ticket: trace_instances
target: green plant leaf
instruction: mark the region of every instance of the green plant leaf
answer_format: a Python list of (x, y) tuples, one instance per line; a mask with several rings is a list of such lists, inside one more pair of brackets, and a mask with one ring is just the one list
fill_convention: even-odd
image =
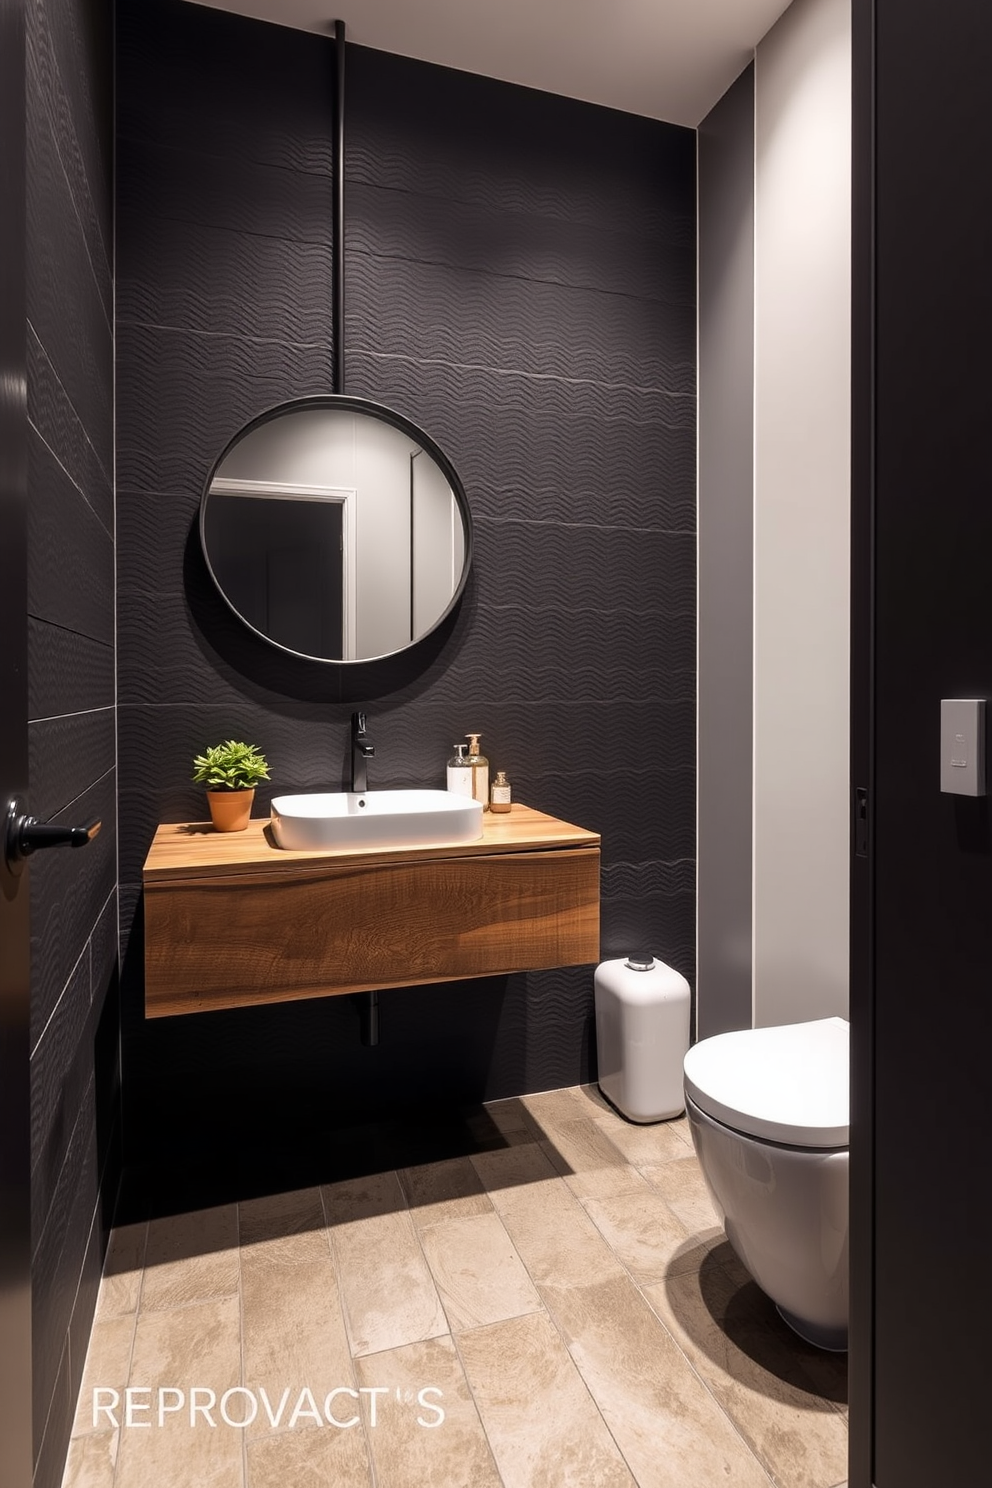
[(221, 744), (207, 748), (204, 753), (194, 757), (193, 781), (210, 789), (240, 790), (254, 788), (260, 781), (269, 779), (268, 763), (256, 746), (233, 740), (228, 740)]

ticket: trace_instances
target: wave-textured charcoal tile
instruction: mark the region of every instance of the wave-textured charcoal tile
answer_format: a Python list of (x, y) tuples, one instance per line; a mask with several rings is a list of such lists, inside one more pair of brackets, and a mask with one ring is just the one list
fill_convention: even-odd
[[(443, 786), (445, 764), (454, 742), (470, 728), (479, 728), (494, 768), (506, 768), (517, 799), (562, 818), (575, 820), (602, 835), (604, 874), (613, 862), (692, 862), (695, 853), (694, 702), (671, 704), (662, 710), (649, 699), (630, 699), (620, 708), (611, 703), (504, 704), (465, 699), (438, 707), (429, 696), (369, 718), (377, 753), (369, 768), (372, 787), (386, 789), (417, 785)], [(259, 704), (120, 708), (122, 877), (136, 883), (158, 821), (204, 820), (207, 811), (201, 790), (190, 782), (192, 756), (207, 744), (231, 733), (258, 743), (270, 761), (273, 779), (258, 793), (256, 814), (265, 815), (271, 796), (288, 791), (345, 788), (348, 778), (350, 706), (297, 705), (278, 714), (261, 705)], [(169, 786), (151, 793), (146, 782), (157, 773)]]
[(31, 1043), (36, 1044), (79, 956), (116, 885), (116, 777), (112, 769), (54, 819), (64, 825), (102, 821), (102, 831), (83, 849), (39, 854), (30, 868), (32, 979)]
[(47, 820), (67, 808), (96, 782), (114, 770), (115, 730), (114, 709), (106, 708), (36, 721), (29, 724), (29, 775), (32, 809), (40, 819)]
[[(90, 262), (107, 315), (112, 313), (113, 292), (110, 262), (111, 243), (106, 229), (110, 221), (110, 160), (94, 114), (95, 100), (90, 76), (68, 56), (74, 36), (53, 37), (51, 23), (59, 24), (75, 15), (75, 6), (44, 4), (38, 3), (34, 25), (28, 28), (26, 58), (29, 81), (27, 103), (29, 135), (42, 129), (45, 115), (49, 119), (74, 210), (81, 226)], [(89, 7), (99, 27), (98, 6)]]
[(691, 263), (694, 255), (695, 147), (693, 131), (487, 79), (359, 47), (349, 48), (348, 178), (513, 211), (590, 224), (617, 221), (633, 233), (664, 243), (681, 242)]
[(477, 592), (479, 605), (523, 606), (538, 611), (560, 607), (574, 614), (632, 612), (653, 623), (684, 616), (692, 633), (695, 604), (695, 534), (633, 530), (622, 524), (600, 526), (482, 519), (476, 525)]
[(112, 646), (63, 627), (29, 616), (29, 715), (32, 720), (97, 708), (112, 708), (115, 701), (114, 668), (114, 650)]
[(79, 205), (91, 213), (109, 262), (110, 251), (113, 155), (111, 78), (113, 65), (111, 42), (112, 13), (110, 5), (66, 3), (62, 0), (37, 0), (27, 37), (29, 62), (32, 54), (37, 55), (40, 89), (54, 121), (62, 155), (74, 157), (73, 177), (86, 185), (77, 195), (89, 199)]
[[(692, 308), (695, 238), (690, 221), (671, 243), (636, 232), (621, 215), (601, 215), (590, 223), (424, 193), (414, 176), (401, 187), (372, 185), (350, 179), (347, 186), (347, 246), (349, 254), (406, 261), (413, 267), (443, 266), (529, 283), (597, 292), (614, 298), (622, 296), (638, 306), (656, 300)], [(654, 347), (651, 355), (658, 356), (663, 348)], [(349, 277), (358, 270), (349, 262)]]
[[(670, 701), (692, 701), (694, 694), (694, 630), (691, 616), (660, 614), (645, 620), (634, 610), (572, 610), (562, 606), (514, 603), (512, 597), (506, 604), (478, 605), (457, 654), (458, 669), (443, 671), (425, 688), (437, 704), (466, 702), (476, 698), (507, 703), (571, 701), (575, 698), (625, 700), (651, 695)], [(228, 667), (215, 648), (214, 604), (206, 631), (184, 593), (121, 590), (119, 604), (119, 701), (123, 704), (241, 703), (250, 692), (236, 668)], [(563, 648), (576, 654), (566, 673), (561, 664)], [(279, 668), (278, 653), (269, 648), (275, 685)], [(604, 654), (612, 658), (608, 671), (601, 665)], [(232, 638), (237, 637), (236, 621), (231, 620)]]
[[(231, 734), (256, 741), (272, 762), (271, 790), (338, 788), (347, 780), (350, 710), (365, 706), (376, 746), (373, 785), (441, 784), (453, 741), (478, 728), (494, 768), (507, 768), (517, 799), (602, 832), (604, 951), (648, 935), (659, 954), (690, 972), (694, 934), (695, 369), (694, 144), (692, 132), (355, 47), (349, 47), (346, 391), (391, 405), (431, 433), (459, 469), (476, 519), (475, 568), (461, 605), (441, 635), (403, 659), (334, 670), (291, 660), (244, 632), (213, 590), (197, 545), (197, 503), (211, 462), (244, 421), (280, 400), (330, 389), (324, 209), (330, 180), (329, 49), (324, 39), (159, 0), (123, 7), (119, 104), (122, 320), (118, 331), (119, 639), (122, 933), (128, 943), (122, 996), (125, 1127), (135, 1160), (157, 1149), (156, 1122), (166, 1076), (183, 1130), (288, 1129), (286, 1103), (312, 1114), (326, 1156), (332, 1128), (411, 1103), (473, 1101), (590, 1079), (595, 1067), (591, 967), (384, 993), (380, 1046), (361, 1048), (355, 1004), (345, 998), (145, 1023), (142, 1015), (140, 873), (157, 822), (203, 817), (202, 793), (188, 781), (192, 754)], [(271, 47), (284, 48), (296, 71), (273, 75)]]
[[(562, 817), (578, 791), (593, 829), (606, 831), (602, 816), (637, 824), (658, 800), (669, 816), (679, 795), (694, 801), (694, 701), (659, 703), (647, 696), (631, 697), (619, 708), (611, 701), (575, 699), (546, 703), (529, 699), (505, 704), (474, 693), (438, 704), (429, 693), (391, 708), (388, 700), (369, 714), (369, 730), (377, 749), (368, 774), (373, 786), (384, 788), (442, 784), (452, 743), (478, 728), (494, 768), (504, 767), (515, 784), (517, 799)], [(228, 725), (251, 736), (271, 762), (272, 778), (259, 798), (288, 789), (340, 788), (348, 770), (351, 706), (287, 701), (278, 709), (245, 698), (237, 709), (229, 703), (121, 706), (119, 721), (121, 795), (147, 793), (149, 812), (173, 798), (184, 809), (196, 799), (197, 788), (188, 784), (193, 754)], [(661, 858), (643, 832), (632, 837), (642, 843), (636, 858)], [(147, 787), (156, 776), (162, 783), (155, 792)]]
[(113, 425), (109, 417), (99, 428), (86, 428), (73, 407), (53, 365), (34, 328), (29, 324), (27, 334), (28, 379), (28, 418), (108, 530), (112, 532), (114, 521), (114, 493), (109, 472), (113, 470)]
[(27, 257), (27, 317), (53, 364), (74, 409), (86, 428), (99, 430), (110, 422), (112, 403), (113, 335), (110, 321), (111, 305), (103, 297), (108, 287), (91, 259), (73, 203), (48, 114), (43, 109), (27, 135), (27, 229), (31, 250)]
[(132, 212), (120, 217), (117, 237), (120, 262), (128, 267), (117, 275), (117, 314), (121, 320), (209, 334), (327, 345), (331, 342), (332, 255), (329, 243), (295, 242), (283, 235), (266, 235), (181, 223), (182, 255), (177, 255), (174, 240), (176, 226), (166, 218)]
[(41, 1216), (47, 1213), (86, 1088), (92, 1076), (92, 1062), (84, 1040), (90, 1013), (91, 970), (88, 944), (64, 990), (43, 1037), (34, 1051), (31, 1060), (31, 1108), (32, 1200)]
[(37, 1453), (56, 1382), (61, 1356), (71, 1319), (98, 1198), (98, 1152), (92, 1079), (82, 1100), (60, 1177), (40, 1235), (35, 1234), (32, 1267), (32, 1338), (36, 1345), (32, 1357), (34, 1395), (35, 1449)]
[(565, 496), (583, 513), (608, 512), (614, 521), (631, 495), (652, 493), (660, 503), (678, 501), (686, 513), (686, 527), (692, 530), (695, 521), (688, 517), (695, 490), (695, 414), (690, 400), (667, 398), (653, 391), (531, 377), (525, 374), (421, 360), (414, 345), (406, 358), (348, 349), (348, 391), (393, 407), (430, 432), (456, 466), (472, 500), (477, 487), (533, 489)]
[(117, 70), (118, 128), (121, 135), (304, 173), (332, 174), (333, 46), (329, 39), (281, 26), (250, 21), (205, 7), (202, 14), (172, 0), (132, 0), (117, 6)]
[[(667, 398), (694, 399), (695, 307), (692, 298), (675, 304), (507, 275), (494, 268), (484, 272), (354, 252), (348, 256), (348, 346), (381, 354), (408, 355), (412, 346), (421, 359), (520, 371), (537, 376), (650, 389)], [(462, 309), (455, 323), (449, 310), (454, 299)]]
[(253, 417), (285, 399), (330, 391), (331, 347), (234, 336), (205, 336), (187, 330), (144, 326), (120, 321), (117, 327), (118, 386), (117, 399), (117, 476), (123, 486), (146, 490), (200, 493), (215, 460), (232, 437)]
[[(330, 175), (287, 170), (279, 166), (206, 153), (195, 144), (184, 147), (173, 140), (161, 143), (121, 136), (117, 140), (116, 178), (119, 197), (118, 236), (153, 218), (246, 234), (269, 236), (294, 242), (331, 243), (333, 223), (333, 180)], [(175, 235), (176, 227), (162, 228), (168, 239)]]
[(118, 892), (116, 886), (104, 906), (100, 916), (92, 931), (90, 942), (91, 998), (99, 1016), (103, 1017), (107, 998), (112, 992), (113, 979), (117, 969), (118, 955)]
[(28, 613), (112, 647), (114, 635), (114, 544), (110, 532), (34, 429), (29, 429), (28, 449), (30, 498), (28, 512)]

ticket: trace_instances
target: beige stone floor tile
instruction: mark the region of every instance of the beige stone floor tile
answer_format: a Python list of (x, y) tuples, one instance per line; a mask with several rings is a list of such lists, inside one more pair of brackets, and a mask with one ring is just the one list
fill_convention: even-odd
[(358, 1355), (382, 1351), (448, 1333), (448, 1325), (396, 1174), (388, 1173), (326, 1186), (322, 1191), (352, 1353)]
[(605, 1134), (597, 1122), (587, 1117), (570, 1122), (563, 1122), (554, 1130), (553, 1139), (540, 1143), (552, 1164), (578, 1197), (604, 1197), (621, 1192), (645, 1188), (647, 1180), (637, 1169), (631, 1166)]
[(583, 1199), (583, 1206), (597, 1228), (635, 1282), (640, 1285), (658, 1282), (674, 1271), (691, 1267), (698, 1263), (695, 1248), (687, 1245), (688, 1233), (683, 1223), (671, 1210), (656, 1190), (646, 1186), (643, 1191), (624, 1193), (601, 1199)]
[[(128, 1426), (122, 1418), (115, 1488), (149, 1488), (149, 1484), (177, 1488), (177, 1464), (182, 1464), (182, 1485), (195, 1484), (197, 1488), (243, 1488), (243, 1431), (222, 1422), (218, 1405), (225, 1391), (241, 1384), (240, 1314), (237, 1295), (188, 1305), (166, 1311), (139, 1312), (132, 1355), (130, 1387), (150, 1389), (150, 1396), (135, 1397), (151, 1404), (151, 1411), (134, 1419), (147, 1419), (149, 1427)], [(201, 1415), (190, 1425), (189, 1396), (193, 1388), (215, 1392), (214, 1428)], [(164, 1417), (164, 1426), (158, 1427), (155, 1404), (158, 1390), (183, 1391), (185, 1408)], [(233, 1419), (242, 1402), (235, 1399), (228, 1408)], [(209, 1396), (201, 1395), (198, 1402), (209, 1407)], [(176, 1396), (167, 1395), (166, 1404), (175, 1403)]]
[(686, 1113), (680, 1117), (674, 1118), (666, 1124), (672, 1132), (681, 1136), (690, 1150), (694, 1152), (694, 1147), (689, 1120)]
[(738, 1488), (768, 1488), (768, 1476), (630, 1279), (622, 1276), (580, 1287), (542, 1286), (541, 1293), (564, 1338), (570, 1353), (633, 1474), (639, 1488), (713, 1488), (713, 1484), (732, 1483)]
[(494, 1207), (501, 1213), (518, 1201), (526, 1201), (541, 1191), (543, 1185), (549, 1187), (561, 1185), (562, 1180), (549, 1158), (538, 1144), (529, 1144), (473, 1154), (471, 1161)]
[(581, 1087), (567, 1087), (559, 1089), (521, 1096), (520, 1100), (538, 1136), (552, 1136), (562, 1126), (584, 1118), (591, 1118), (592, 1114), (588, 1100), (580, 1093)]
[(488, 1146), (498, 1135), (506, 1145), (517, 1145), (533, 1142), (537, 1135), (534, 1123), (528, 1114), (520, 1099), (516, 1097), (487, 1103), (479, 1112), (469, 1113), (466, 1124), (482, 1148)]
[(580, 1108), (580, 1114), (594, 1119), (604, 1114), (615, 1115), (615, 1109), (601, 1092), (598, 1083), (593, 1082), (571, 1087), (572, 1092)]
[(274, 1265), (302, 1264), (329, 1259), (331, 1253), (319, 1188), (311, 1188), (241, 1202), (238, 1207), (239, 1236), (243, 1254), (249, 1250), (254, 1255), (267, 1257)]
[(115, 1470), (119, 1440), (119, 1432), (107, 1431), (73, 1438), (70, 1443), (61, 1488), (113, 1488)]
[(462, 1334), (456, 1345), (506, 1488), (638, 1488), (551, 1320), (543, 1313), (536, 1313)]
[[(94, 1390), (116, 1390), (120, 1400), (129, 1377), (136, 1320), (136, 1313), (96, 1318), (90, 1336), (73, 1426), (73, 1436), (97, 1432), (107, 1434), (113, 1431), (108, 1417), (99, 1411), (94, 1422)], [(112, 1397), (101, 1395), (100, 1400), (108, 1405)]]
[(688, 1158), (691, 1151), (678, 1131), (668, 1122), (640, 1125), (627, 1122), (614, 1114), (595, 1116), (596, 1123), (628, 1162), (634, 1166), (659, 1166), (674, 1160)]
[(247, 1444), (247, 1488), (373, 1488), (365, 1435), (362, 1424), (349, 1428), (327, 1427), (310, 1431), (290, 1430), (254, 1438)]
[(586, 1084), (572, 1088), (581, 1108), (581, 1114), (606, 1123), (614, 1123), (630, 1131), (663, 1131), (692, 1147), (687, 1121), (684, 1115), (659, 1122), (643, 1124), (632, 1122), (620, 1114), (615, 1106), (605, 1097), (597, 1084)]
[(667, 1204), (682, 1221), (690, 1233), (700, 1233), (722, 1228), (722, 1221), (714, 1207), (697, 1160), (693, 1154), (684, 1158), (659, 1165), (641, 1165), (641, 1171), (648, 1180), (661, 1194)]
[[(280, 1423), (274, 1429), (264, 1403), (247, 1431), (250, 1440), (287, 1427), (301, 1391), (310, 1387), (323, 1401), (330, 1390), (354, 1387), (354, 1375), (334, 1264), (329, 1254), (307, 1262), (274, 1263), (263, 1245), (244, 1250), (242, 1266), (242, 1318), (245, 1383), (254, 1390), (265, 1389), (271, 1411)], [(316, 1423), (302, 1416), (294, 1430), (318, 1430)], [(287, 1388), (290, 1392), (280, 1419), (280, 1403)]]
[(118, 1226), (112, 1230), (104, 1263), (96, 1311), (98, 1317), (135, 1312), (138, 1307), (145, 1256), (148, 1226), (143, 1223)]
[(498, 1215), (491, 1212), (448, 1220), (422, 1229), (421, 1242), (452, 1331), (461, 1331), (538, 1310), (542, 1307), (539, 1296)]
[(399, 1176), (409, 1204), (411, 1215), (418, 1229), (445, 1219), (482, 1214), (492, 1211), (492, 1204), (468, 1156), (400, 1170)]
[(535, 1282), (555, 1280), (562, 1285), (582, 1285), (595, 1278), (622, 1274), (623, 1266), (563, 1179), (556, 1177), (530, 1185), (520, 1185), (494, 1191), (493, 1197), (505, 1227), (521, 1259)]
[(439, 1338), (363, 1358), (356, 1362), (360, 1383), (365, 1390), (386, 1389), (389, 1395), (376, 1396), (376, 1426), (369, 1422), (371, 1396), (362, 1397), (378, 1488), (503, 1488), (501, 1481), (452, 1339)]
[[(774, 1304), (760, 1288), (727, 1244), (712, 1251), (712, 1260), (717, 1261), (730, 1289), (732, 1323), (736, 1326), (744, 1324), (742, 1335), (747, 1341), (746, 1347), (761, 1360), (766, 1349), (773, 1360), (780, 1360), (783, 1349), (789, 1366), (798, 1368), (802, 1391), (813, 1393), (825, 1405), (829, 1404), (846, 1420), (848, 1409), (848, 1357), (846, 1353), (819, 1349), (799, 1338), (781, 1319)], [(704, 1275), (708, 1276), (708, 1263), (704, 1262)]]
[(697, 1247), (698, 1263), (696, 1269), (703, 1265), (719, 1265), (730, 1277), (738, 1288), (753, 1281), (751, 1274), (737, 1256), (727, 1238), (725, 1232), (721, 1231), (717, 1237), (707, 1237), (702, 1245)]
[(847, 1427), (843, 1415), (818, 1394), (804, 1363), (818, 1352), (793, 1336), (752, 1281), (741, 1288), (720, 1265), (704, 1263), (698, 1274), (685, 1273), (669, 1278), (667, 1282), (645, 1288), (645, 1295), (748, 1444), (777, 1481), (789, 1488), (834, 1488), (847, 1463)]
[(349, 1225), (406, 1212), (408, 1207), (397, 1173), (391, 1170), (321, 1186), (321, 1194), (326, 1224), (331, 1231), (339, 1231)]
[(152, 1220), (149, 1224), (140, 1306), (142, 1311), (162, 1310), (190, 1303), (237, 1294), (239, 1273), (237, 1205), (231, 1204)]

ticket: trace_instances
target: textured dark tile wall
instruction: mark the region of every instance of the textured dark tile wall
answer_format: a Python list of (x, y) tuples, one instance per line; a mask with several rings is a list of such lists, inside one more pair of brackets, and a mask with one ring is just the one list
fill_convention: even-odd
[(347, 392), (388, 403), (430, 431), (460, 469), (476, 519), (477, 559), (462, 607), (444, 631), (403, 660), (334, 670), (293, 662), (241, 631), (211, 590), (194, 530), (201, 487), (216, 454), (247, 418), (283, 398), (331, 390), (331, 147), (333, 50), (328, 40), (165, 0), (121, 0), (118, 28), (117, 467), (121, 870), (125, 952), (123, 1082), (129, 1159), (135, 1162), (256, 1164), (261, 1146), (293, 1150), (318, 1128), (325, 1154), (336, 1127), (418, 1101), (464, 1102), (573, 1083), (593, 1075), (592, 967), (383, 994), (380, 1047), (360, 1048), (356, 1010), (346, 999), (146, 1023), (142, 1021), (140, 872), (156, 822), (203, 817), (203, 795), (188, 783), (191, 755), (219, 737), (248, 736), (268, 753), (273, 791), (343, 784), (351, 707), (368, 708), (376, 785), (440, 784), (452, 742), (473, 728), (522, 801), (603, 832), (603, 955), (646, 942), (691, 977), (694, 957), (695, 217), (693, 132), (350, 46), (347, 93)]
[(110, 0), (34, 0), (27, 8), (27, 331), (29, 438), (29, 746), (31, 810), (41, 819), (71, 822), (102, 818), (103, 832), (84, 852), (42, 854), (31, 864), (32, 982), (31, 1056), (34, 1430), (37, 1488), (59, 1484), (95, 1301), (109, 1217), (119, 1182), (119, 1038), (114, 623), (112, 180), (112, 30)]

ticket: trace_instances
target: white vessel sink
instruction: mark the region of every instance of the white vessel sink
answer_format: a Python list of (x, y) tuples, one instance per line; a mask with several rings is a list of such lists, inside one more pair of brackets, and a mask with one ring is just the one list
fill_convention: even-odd
[(273, 798), (271, 805), (271, 826), (276, 842), (282, 848), (296, 850), (408, 847), (474, 841), (482, 836), (482, 802), (442, 790), (422, 789), (300, 794)]

